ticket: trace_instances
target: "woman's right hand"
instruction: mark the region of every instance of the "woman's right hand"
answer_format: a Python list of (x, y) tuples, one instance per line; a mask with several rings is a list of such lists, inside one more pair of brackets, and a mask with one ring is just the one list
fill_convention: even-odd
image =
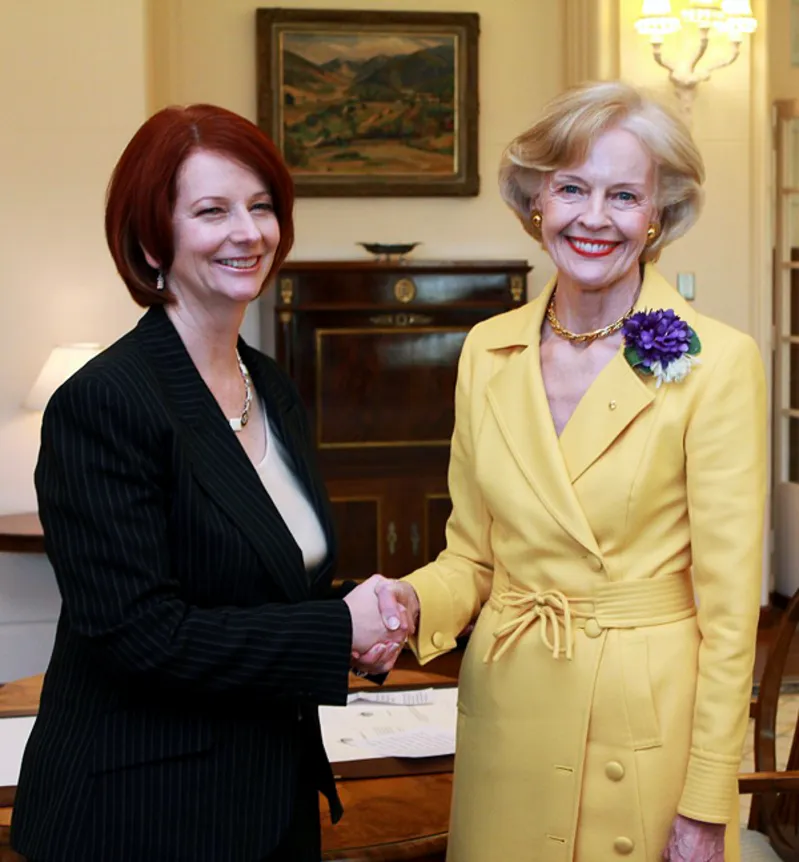
[(383, 578), (375, 587), (380, 613), (386, 626), (390, 627), (393, 620), (406, 618), (408, 626), (408, 636), (413, 635), (417, 629), (420, 613), (420, 603), (414, 587), (408, 581), (400, 581)]
[(384, 584), (392, 584), (389, 580), (379, 575), (374, 575), (344, 596), (344, 602), (348, 605), (352, 620), (352, 654), (356, 659), (367, 653), (378, 644), (385, 644), (387, 648), (394, 644), (402, 645), (414, 628), (404, 607), (389, 597), (380, 604), (379, 596)]

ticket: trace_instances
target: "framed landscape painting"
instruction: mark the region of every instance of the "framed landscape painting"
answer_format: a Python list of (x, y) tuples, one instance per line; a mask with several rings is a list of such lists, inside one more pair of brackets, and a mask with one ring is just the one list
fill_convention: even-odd
[(258, 82), (258, 124), (280, 147), (293, 176), (298, 196), (412, 196), (477, 195), (478, 191), (478, 53), (479, 15), (469, 13), (419, 13), (297, 10), (262, 8), (257, 10)]

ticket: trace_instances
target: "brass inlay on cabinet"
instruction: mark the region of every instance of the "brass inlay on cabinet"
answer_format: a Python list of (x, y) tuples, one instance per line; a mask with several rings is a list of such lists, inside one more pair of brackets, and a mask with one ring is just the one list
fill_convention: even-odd
[(370, 322), (379, 326), (394, 326), (401, 327), (419, 325), (428, 325), (433, 321), (433, 317), (429, 315), (417, 314), (410, 314), (401, 312), (396, 314), (387, 314), (377, 315), (370, 317)]
[(524, 293), (524, 280), (522, 276), (515, 275), (510, 278), (510, 290), (512, 297), (515, 302), (520, 302)]
[(393, 556), (395, 554), (398, 540), (395, 521), (391, 521), (388, 525), (386, 539), (389, 555)]
[(280, 282), (280, 296), (282, 304), (289, 305), (293, 302), (294, 292), (294, 284), (293, 279), (283, 277)]
[(415, 298), (417, 291), (415, 283), (409, 278), (402, 278), (397, 281), (394, 286), (394, 296), (399, 302), (406, 303), (410, 302)]

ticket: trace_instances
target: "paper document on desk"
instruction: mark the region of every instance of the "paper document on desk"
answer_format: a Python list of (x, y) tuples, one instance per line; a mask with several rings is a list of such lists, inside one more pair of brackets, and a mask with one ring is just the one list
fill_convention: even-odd
[[(356, 700), (343, 707), (321, 707), (319, 711), (324, 744), (329, 758), (333, 763), (393, 757), (427, 757), (453, 754), (455, 749), (455, 732), (457, 721), (457, 687), (430, 689), (428, 702), (418, 704), (375, 703)], [(395, 694), (416, 694), (416, 692), (384, 692)]]
[(367, 689), (348, 694), (348, 704), (358, 701), (372, 703), (409, 706), (416, 706), (433, 703), (433, 688), (428, 689), (397, 691), (383, 691), (371, 689)]
[(0, 718), (0, 787), (15, 787), (18, 781), (23, 753), (35, 720), (35, 716), (17, 717)]
[(418, 758), (451, 755), (455, 753), (455, 731), (437, 728), (420, 728), (413, 730), (399, 732), (360, 741), (359, 746), (368, 748), (378, 757)]

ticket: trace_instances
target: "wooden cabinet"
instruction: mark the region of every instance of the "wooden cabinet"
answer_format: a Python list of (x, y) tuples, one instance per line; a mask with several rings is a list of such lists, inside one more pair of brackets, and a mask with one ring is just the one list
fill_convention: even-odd
[(377, 571), (392, 576), (401, 576), (434, 558), (443, 547), (444, 526), (451, 510), (445, 477), (430, 476), (420, 479), (385, 478), (328, 479), (327, 484), (341, 545), (340, 550), (339, 572), (343, 576), (359, 578)]
[(451, 509), (447, 492), (447, 470), (454, 417), (454, 393), (459, 355), (467, 332), (476, 322), (524, 303), (526, 295), (526, 276), (530, 269), (526, 261), (441, 262), (437, 261), (373, 262), (287, 262), (278, 274), (275, 312), (263, 305), (263, 315), (275, 313), (276, 357), (294, 380), (307, 407), (321, 466), (332, 502), (340, 543), (339, 577), (364, 578), (376, 571), (396, 578), (433, 559), (444, 546), (444, 525)]

